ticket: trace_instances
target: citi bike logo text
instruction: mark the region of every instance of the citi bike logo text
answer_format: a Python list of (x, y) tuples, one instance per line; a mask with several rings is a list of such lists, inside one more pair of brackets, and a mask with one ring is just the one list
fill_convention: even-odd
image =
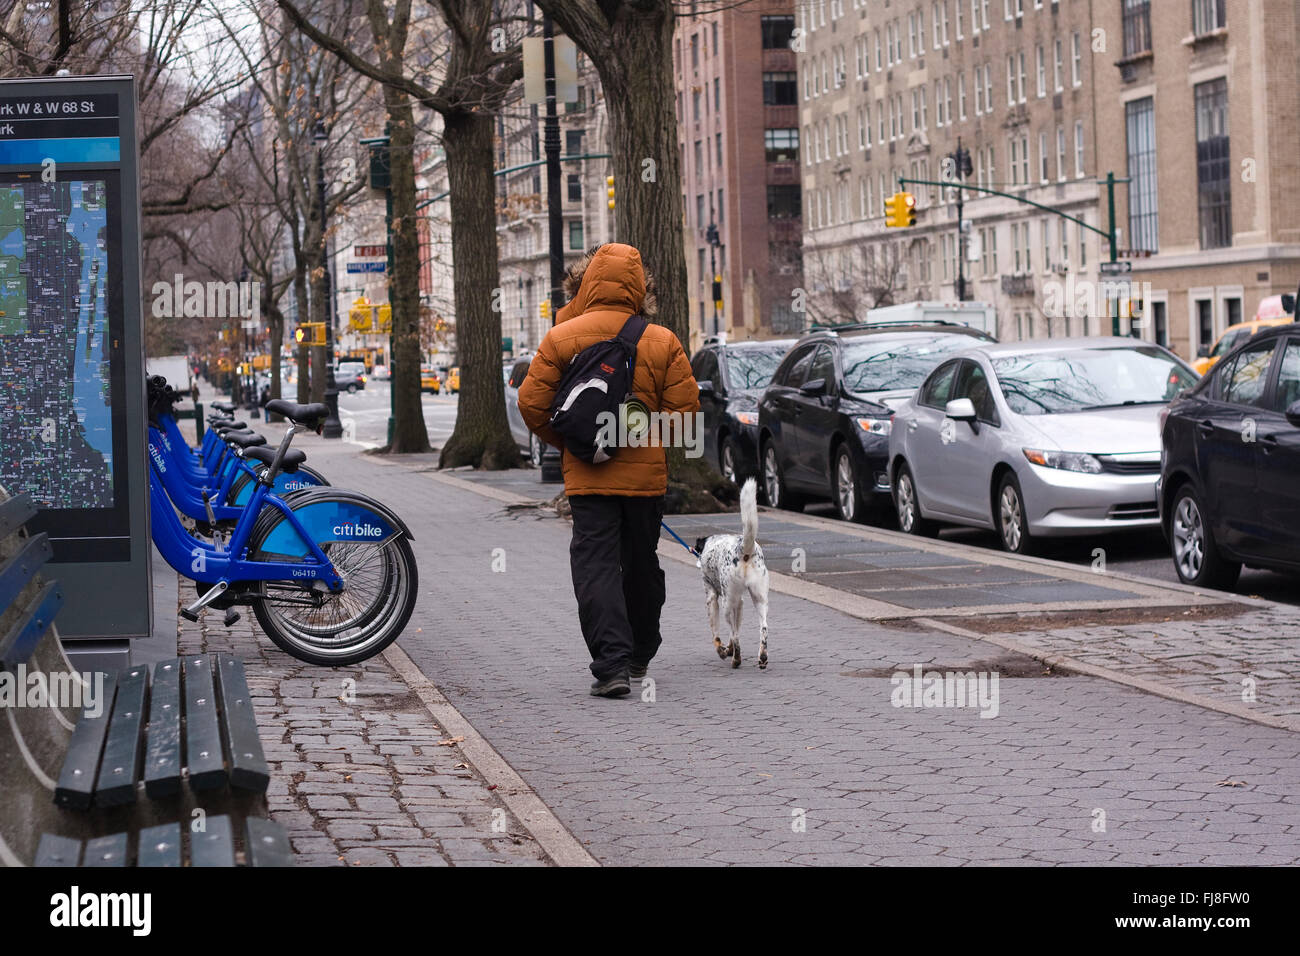
[(166, 466), (156, 446), (151, 442), (149, 445), (149, 450), (152, 457), (159, 470), (165, 472), (166, 470)]
[(703, 413), (653, 412), (639, 401), (633, 400), (620, 405), (617, 413), (606, 411), (598, 414), (596, 420), (597, 427), (596, 444), (600, 447), (684, 447), (688, 458), (698, 458), (703, 456), (704, 422)]
[(893, 707), (931, 708), (978, 707), (981, 719), (997, 717), (999, 710), (999, 676), (997, 672), (924, 672), (921, 664), (915, 664), (911, 674), (902, 671), (896, 672), (891, 676), (891, 703)]
[(255, 322), (260, 320), (260, 282), (185, 281), (182, 274), (175, 274), (173, 282), (158, 281), (152, 287), (152, 314), (159, 318), (246, 318)]
[(85, 673), (35, 670), (29, 673), (25, 664), (19, 664), (12, 670), (0, 671), (0, 708), (32, 708), (51, 707), (82, 710), (91, 718), (101, 716), (104, 708), (104, 672)]
[(367, 523), (354, 524), (349, 522), (334, 526), (333, 534), (343, 537), (378, 538), (383, 536), (385, 532), (384, 528)]

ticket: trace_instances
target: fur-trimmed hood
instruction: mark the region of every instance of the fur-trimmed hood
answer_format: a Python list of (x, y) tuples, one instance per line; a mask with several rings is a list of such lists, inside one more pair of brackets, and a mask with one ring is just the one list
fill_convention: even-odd
[(629, 245), (618, 243), (605, 243), (593, 247), (569, 268), (563, 281), (563, 288), (568, 302), (555, 314), (558, 323), (593, 310), (624, 311), (628, 314), (639, 313), (651, 319), (658, 313), (653, 276), (644, 270), (639, 251)]

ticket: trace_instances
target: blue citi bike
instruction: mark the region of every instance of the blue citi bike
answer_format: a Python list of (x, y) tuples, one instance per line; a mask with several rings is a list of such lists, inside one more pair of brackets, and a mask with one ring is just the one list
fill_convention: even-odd
[[(294, 435), (311, 429), (319, 432), (328, 414), (327, 405), (271, 400), (265, 408), (292, 423), (276, 448), (232, 418), (215, 418), (198, 450), (190, 447), (176, 424), (174, 406), (182, 396), (156, 376), (148, 382), (151, 525), (152, 539), (169, 566), (196, 583), (199, 597), (179, 613), (194, 621), (205, 606), (224, 611), (227, 627), (240, 619), (235, 607), (250, 607), (263, 631), (280, 649), (305, 662), (328, 666), (350, 665), (379, 653), (402, 633), (411, 616), (418, 593), (418, 578), (409, 529), (391, 509), (368, 496), (327, 485), (321, 475), (304, 469), (305, 453), (291, 448)], [(213, 403), (219, 411), (232, 415), (232, 406)]]

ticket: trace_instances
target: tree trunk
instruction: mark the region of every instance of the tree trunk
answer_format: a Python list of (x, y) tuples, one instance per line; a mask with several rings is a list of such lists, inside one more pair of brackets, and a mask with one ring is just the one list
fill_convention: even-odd
[[(297, 404), (307, 404), (310, 399), (310, 367), (309, 348), (304, 345), (297, 345), (297, 369), (298, 375), (296, 400)], [(299, 324), (307, 320), (306, 307), (308, 300), (306, 274), (300, 263), (296, 269), (293, 284)]]
[(389, 120), (391, 189), (393, 212), (392, 233), (394, 274), (390, 276), (388, 290), (393, 327), (393, 353), (390, 357), (394, 426), (392, 441), (387, 451), (394, 453), (419, 453), (431, 450), (422, 408), (420, 382), (421, 355), (419, 302), (419, 244), (416, 203), (413, 111), (407, 94), (385, 86), (384, 97)]
[[(278, 305), (273, 299), (272, 284), (268, 277), (262, 288), (262, 311), (267, 318), (270, 335), (270, 399), (282, 399), (281, 379), (282, 362), (281, 357), (284, 335), (284, 317)], [(282, 415), (268, 413), (266, 417), (268, 421), (282, 421)]]
[(469, 464), (488, 469), (501, 469), (519, 466), (522, 459), (506, 418), (501, 367), (502, 346), (500, 313), (492, 309), (493, 292), (499, 285), (495, 198), (492, 113), (461, 110), (444, 114), (443, 144), (446, 151), (451, 213), (452, 256), (456, 279), (454, 285), (458, 356), (461, 372), (461, 389), (455, 429), (442, 450), (439, 467), (454, 467)]

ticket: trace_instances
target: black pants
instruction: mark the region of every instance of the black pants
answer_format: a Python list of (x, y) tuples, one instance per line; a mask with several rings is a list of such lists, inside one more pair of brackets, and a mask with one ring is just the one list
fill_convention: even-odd
[(664, 506), (664, 498), (596, 495), (569, 496), (574, 530), (570, 548), (572, 580), (579, 607), (580, 625), (592, 659), (591, 672), (600, 681), (626, 671), (631, 663), (649, 663), (662, 641), (659, 631), (660, 614), (665, 598), (665, 577), (656, 555)]

